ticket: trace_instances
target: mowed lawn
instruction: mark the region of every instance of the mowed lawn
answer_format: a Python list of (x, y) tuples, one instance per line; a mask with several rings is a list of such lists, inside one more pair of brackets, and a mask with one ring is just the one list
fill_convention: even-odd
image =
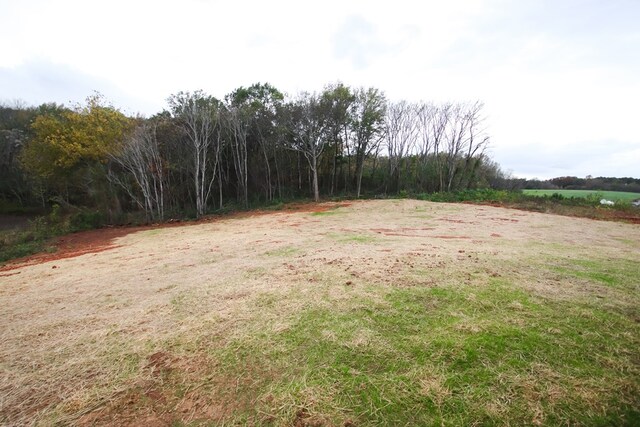
[(464, 425), (640, 425), (640, 226), (580, 219), (491, 207), (402, 200), (380, 200), (326, 205), (321, 212), (279, 212), (134, 233), (117, 239), (110, 250), (0, 272), (0, 423), (6, 425), (272, 425), (277, 426)]
[(629, 192), (609, 191), (585, 190), (538, 190), (526, 189), (522, 192), (527, 195), (542, 196), (551, 196), (554, 194), (559, 194), (565, 197), (569, 198), (573, 197), (578, 198), (585, 198), (591, 196), (596, 196), (613, 201), (632, 201), (640, 198), (640, 193)]

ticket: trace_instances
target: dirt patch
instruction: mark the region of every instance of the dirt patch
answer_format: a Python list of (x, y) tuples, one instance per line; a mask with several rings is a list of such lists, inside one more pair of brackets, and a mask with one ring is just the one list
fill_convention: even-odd
[(293, 427), (323, 427), (331, 424), (322, 418), (316, 415), (312, 415), (306, 408), (302, 408), (297, 410), (292, 424)]
[[(10, 273), (0, 274), (0, 277), (7, 277), (19, 274), (22, 272), (12, 272), (14, 273)], [(0, 271), (2, 271), (1, 269)]]
[(497, 221), (510, 222), (515, 223), (519, 222), (519, 220), (510, 218), (491, 218), (492, 220)]
[(466, 221), (458, 219), (444, 218), (443, 218), (440, 220), (444, 221), (457, 224), (477, 224), (477, 222), (471, 221)]
[(51, 243), (56, 252), (50, 253), (41, 253), (26, 257), (14, 260), (0, 267), (0, 271), (7, 271), (30, 265), (40, 264), (45, 262), (69, 258), (91, 253), (96, 253), (119, 247), (112, 242), (117, 238), (142, 230), (150, 229), (153, 227), (120, 227), (118, 228), (110, 228), (80, 232), (57, 238)]
[[(80, 426), (114, 425), (166, 426), (201, 421), (214, 422), (227, 416), (239, 408), (240, 402), (228, 402), (205, 390), (206, 383), (202, 378), (214, 379), (211, 368), (216, 364), (204, 356), (198, 354), (187, 357), (176, 357), (164, 351), (159, 351), (148, 356), (142, 370), (143, 376), (124, 391), (115, 393), (111, 398), (101, 402), (78, 419), (76, 424)], [(231, 387), (236, 381), (222, 376), (215, 376), (215, 382), (224, 383)], [(191, 385), (185, 389), (182, 385), (187, 383)]]
[[(436, 229), (433, 227), (426, 227), (416, 228), (404, 227), (396, 229), (382, 228), (374, 228), (370, 229), (370, 231), (387, 236), (413, 237), (426, 237), (428, 236), (420, 233), (422, 231), (431, 231)], [(346, 232), (347, 230), (342, 229)]]
[[(55, 250), (50, 253), (41, 253), (13, 260), (0, 266), (0, 271), (8, 271), (23, 267), (62, 259), (71, 258), (87, 254), (97, 253), (120, 247), (113, 242), (118, 238), (141, 231), (208, 223), (231, 219), (249, 218), (280, 213), (288, 214), (301, 213), (313, 213), (324, 212), (343, 207), (348, 207), (352, 203), (343, 203), (326, 202), (322, 203), (295, 203), (286, 205), (283, 209), (278, 211), (268, 210), (258, 210), (234, 213), (216, 216), (208, 216), (195, 221), (187, 221), (171, 220), (165, 223), (146, 226), (122, 227), (113, 227), (74, 233), (54, 239), (50, 246)], [(289, 224), (296, 227), (303, 224)], [(180, 249), (187, 250), (188, 246)]]
[(166, 352), (160, 351), (155, 353), (154, 353), (147, 358), (148, 363), (144, 367), (154, 372), (169, 370), (171, 366), (172, 360), (171, 356)]

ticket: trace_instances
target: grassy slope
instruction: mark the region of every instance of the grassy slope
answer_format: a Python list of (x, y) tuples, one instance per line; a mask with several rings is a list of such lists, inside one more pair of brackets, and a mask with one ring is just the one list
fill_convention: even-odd
[(554, 194), (559, 194), (565, 197), (570, 197), (585, 198), (591, 195), (597, 195), (608, 200), (617, 201), (619, 200), (628, 201), (640, 199), (640, 193), (610, 191), (582, 190), (523, 190), (523, 193), (528, 195), (543, 196), (550, 196)]

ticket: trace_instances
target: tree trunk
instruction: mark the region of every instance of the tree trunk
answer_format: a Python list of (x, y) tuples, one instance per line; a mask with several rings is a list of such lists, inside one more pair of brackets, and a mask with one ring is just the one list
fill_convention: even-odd
[(297, 159), (298, 179), (298, 190), (300, 191), (302, 187), (302, 180), (301, 163), (300, 158), (302, 154), (299, 151), (297, 154)]
[(222, 164), (218, 169), (219, 189), (219, 208), (222, 209), (223, 207), (223, 189), (222, 184), (223, 186), (222, 179), (222, 174), (221, 176), (222, 170)]
[(361, 183), (363, 171), (363, 167), (364, 159), (360, 156), (358, 156), (356, 163), (356, 187), (357, 191), (356, 197), (359, 198), (361, 193)]
[(276, 183), (278, 194), (279, 199), (282, 200), (281, 180), (278, 162), (278, 157), (275, 148), (274, 149), (274, 160), (276, 175)]
[(200, 155), (199, 148), (196, 148), (195, 165), (195, 178), (194, 183), (195, 181), (196, 205), (196, 214), (199, 218), (203, 213), (201, 196), (200, 189)]
[(266, 149), (263, 144), (262, 148), (266, 169), (266, 196), (267, 202), (271, 202), (272, 198), (271, 173), (271, 170), (269, 161)]
[(315, 155), (311, 155), (313, 156), (310, 156), (310, 162), (312, 177), (312, 182), (314, 198), (314, 201), (317, 202), (319, 201), (319, 188), (318, 184), (317, 163), (317, 158)]

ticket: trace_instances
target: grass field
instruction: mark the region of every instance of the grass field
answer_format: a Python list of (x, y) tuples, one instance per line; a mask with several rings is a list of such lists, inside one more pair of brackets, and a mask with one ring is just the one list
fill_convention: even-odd
[(528, 195), (543, 196), (551, 196), (554, 194), (559, 194), (565, 197), (585, 198), (593, 195), (602, 198), (613, 201), (631, 201), (636, 199), (640, 199), (640, 193), (609, 191), (576, 190), (523, 190), (523, 193)]
[(450, 425), (640, 425), (640, 226), (565, 217), (493, 207), (405, 200), (380, 200), (316, 206), (313, 212), (280, 212), (224, 219), (208, 223), (142, 231), (117, 238), (108, 250), (0, 271), (0, 423), (6, 425), (262, 425), (285, 426)]

